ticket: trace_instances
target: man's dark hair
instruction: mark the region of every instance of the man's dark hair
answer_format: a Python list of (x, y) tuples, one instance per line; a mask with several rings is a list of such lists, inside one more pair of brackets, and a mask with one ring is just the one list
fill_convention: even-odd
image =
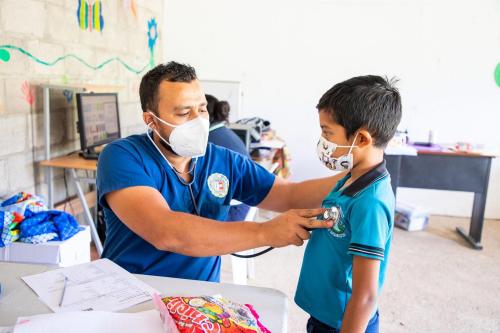
[(215, 97), (206, 93), (205, 97), (207, 101), (207, 108), (209, 115), (209, 120), (211, 124), (221, 122), (228, 122), (229, 115), (230, 111), (230, 104), (226, 101), (220, 101)]
[(188, 83), (197, 79), (196, 73), (194, 68), (188, 65), (172, 61), (165, 64), (160, 64), (146, 73), (142, 78), (139, 90), (141, 105), (143, 112), (150, 110), (157, 114), (158, 100), (157, 102), (158, 92), (158, 88), (162, 81), (177, 82), (183, 82)]
[(347, 140), (357, 131), (362, 128), (368, 131), (372, 136), (374, 140), (374, 146), (384, 148), (394, 135), (401, 119), (402, 113), (401, 98), (398, 89), (394, 87), (395, 79), (390, 80), (390, 81), (379, 76), (370, 75), (355, 77), (335, 85), (330, 89), (321, 97), (317, 106), (317, 110), (328, 112), (334, 121), (345, 128)]

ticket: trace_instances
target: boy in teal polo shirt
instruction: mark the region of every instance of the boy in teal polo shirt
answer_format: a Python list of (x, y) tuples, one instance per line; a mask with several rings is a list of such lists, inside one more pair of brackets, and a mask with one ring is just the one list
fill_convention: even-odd
[(347, 175), (339, 181), (322, 203), (325, 208), (336, 207), (340, 213), (340, 217), (331, 229), (314, 230), (306, 248), (294, 302), (311, 315), (307, 325), (307, 333), (338, 332), (378, 332), (378, 320), (377, 299), (384, 281), (393, 230), (395, 199), (383, 156), (386, 145), (394, 135), (401, 118), (401, 99), (398, 91), (391, 83), (379, 76), (363, 76), (353, 78), (335, 85), (322, 96), (317, 106), (322, 133), (317, 148), (318, 156), (323, 165), (334, 171), (350, 171)]

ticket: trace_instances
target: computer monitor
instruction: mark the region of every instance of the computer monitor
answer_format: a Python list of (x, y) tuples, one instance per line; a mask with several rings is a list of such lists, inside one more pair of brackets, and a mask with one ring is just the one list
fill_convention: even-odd
[(251, 126), (244, 124), (233, 123), (228, 126), (243, 142), (248, 152), (250, 152), (250, 147), (251, 139), (250, 135), (252, 128)]
[(118, 97), (116, 93), (76, 93), (78, 117), (78, 128), (80, 135), (80, 139), (82, 152), (82, 156), (89, 158), (97, 158), (94, 148), (112, 142), (120, 137), (120, 129), (118, 103)]

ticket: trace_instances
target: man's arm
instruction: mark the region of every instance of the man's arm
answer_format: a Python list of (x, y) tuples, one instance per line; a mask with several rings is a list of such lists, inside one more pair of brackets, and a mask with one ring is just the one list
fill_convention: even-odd
[(315, 208), (320, 207), (323, 200), (334, 187), (339, 180), (346, 175), (344, 173), (340, 173), (334, 176), (295, 183), (286, 181), (279, 177), (277, 177), (269, 193), (268, 194), (258, 207), (279, 212), (283, 212), (292, 209), (298, 209)]
[(331, 223), (309, 219), (322, 213), (324, 209), (297, 210), (289, 211), (265, 223), (239, 222), (223, 223), (189, 214), (172, 211), (163, 197), (157, 190), (147, 186), (135, 186), (111, 192), (105, 195), (106, 202), (122, 222), (135, 233), (160, 250), (168, 251), (196, 257), (210, 256), (226, 254), (263, 246), (280, 247), (293, 244), (302, 245), (304, 240), (308, 239), (311, 235), (304, 228), (332, 227)]
[(370, 317), (377, 302), (378, 285), (379, 275), (380, 261), (376, 259), (372, 259), (360, 256), (354, 255), (353, 262), (353, 288), (352, 295), (347, 306), (342, 323), (341, 333), (364, 333), (367, 327)]

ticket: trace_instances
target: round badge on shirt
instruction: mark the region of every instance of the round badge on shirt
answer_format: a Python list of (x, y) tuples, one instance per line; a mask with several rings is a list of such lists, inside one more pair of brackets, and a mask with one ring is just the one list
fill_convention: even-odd
[(219, 173), (214, 173), (209, 176), (207, 180), (208, 186), (209, 188), (211, 193), (215, 196), (219, 198), (223, 198), (227, 195), (229, 187), (229, 182), (228, 178), (224, 175)]
[(346, 225), (343, 220), (344, 220), (342, 209), (340, 206), (335, 206), (338, 210), (338, 217), (334, 222), (334, 223), (333, 227), (328, 230), (331, 235), (338, 238), (344, 238), (346, 235), (345, 230), (346, 232)]

